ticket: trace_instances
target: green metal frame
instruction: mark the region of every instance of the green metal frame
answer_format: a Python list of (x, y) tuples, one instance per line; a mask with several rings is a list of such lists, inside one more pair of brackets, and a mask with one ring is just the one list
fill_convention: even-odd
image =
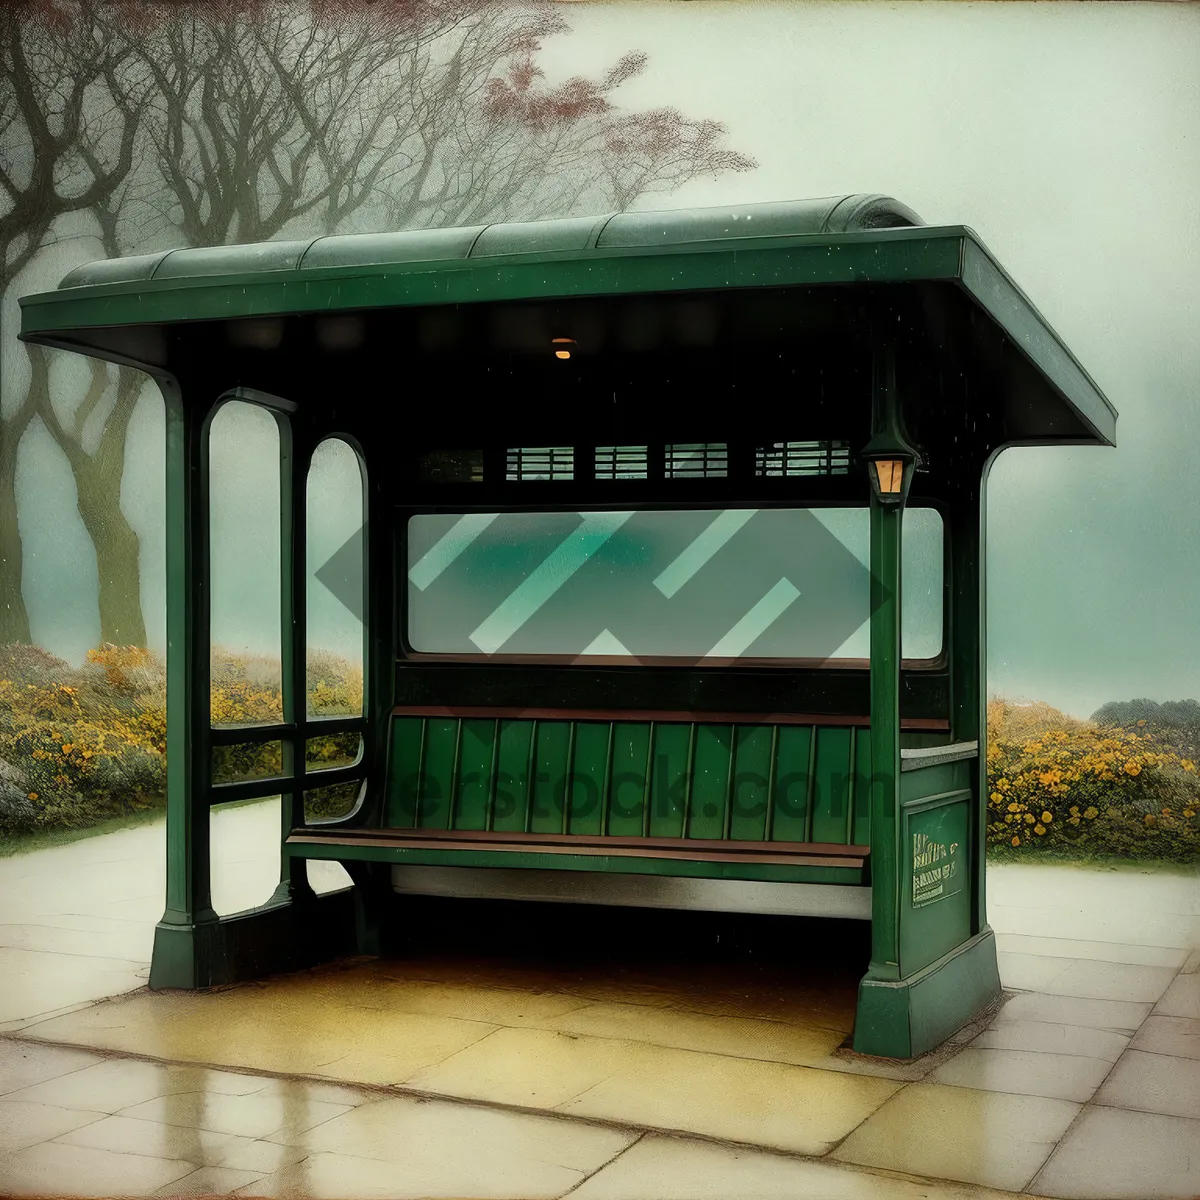
[[(303, 800), (305, 788), (366, 779), (369, 765), (365, 755), (354, 766), (308, 771), (305, 750), (308, 737), (350, 732), (367, 733), (367, 717), (311, 718), (307, 715), (305, 591), (305, 480), (315, 442), (304, 427), (296, 430), (294, 403), (256, 390), (238, 388), (223, 394), (209, 407), (182, 405), (176, 388), (164, 386), (167, 433), (167, 622), (168, 736), (167, 899), (163, 917), (156, 929), (149, 986), (190, 988), (234, 980), (245, 969), (236, 959), (236, 947), (210, 903), (210, 812), (216, 805), (281, 795), (281, 840), (304, 821)], [(277, 425), (280, 451), (280, 557), (282, 722), (244, 727), (213, 727), (210, 718), (209, 612), (211, 580), (210, 542), (209, 447), (212, 422), (228, 402), (252, 403), (271, 413)], [(215, 783), (212, 778), (212, 748), (272, 741), (282, 743), (282, 774), (242, 781)], [(275, 915), (294, 906), (314, 911), (316, 898), (308, 883), (305, 860), (281, 854), (279, 884), (269, 901), (252, 915), (264, 916), (273, 930), (282, 925)], [(284, 961), (303, 962), (305, 937), (297, 930)]]
[[(985, 894), (986, 750), (984, 487), (994, 457), (1009, 444), (1114, 444), (1116, 413), (1074, 357), (968, 228), (925, 228), (909, 210), (882, 197), (835, 198), (784, 205), (595, 218), (170, 252), (80, 268), (52, 293), (22, 298), (22, 338), (140, 367), (160, 380), (167, 413), (168, 747), (167, 902), (155, 939), (150, 986), (195, 988), (314, 962), (351, 948), (374, 953), (385, 947), (392, 863), (625, 872), (790, 883), (864, 884), (863, 867), (686, 860), (668, 857), (557, 853), (522, 847), (384, 845), (354, 838), (354, 828), (386, 830), (395, 817), (394, 781), (403, 764), (393, 706), (418, 701), (508, 703), (486, 694), (491, 681), (522, 705), (551, 689), (565, 709), (603, 708), (606, 680), (584, 669), (537, 667), (490, 676), (487, 668), (406, 661), (396, 626), (395, 522), (414, 509), (500, 503), (498, 491), (422, 493), (385, 445), (386, 416), (337, 398), (346, 376), (312, 342), (328, 317), (349, 314), (369, 324), (417, 310), (547, 302), (558, 305), (763, 289), (830, 312), (851, 353), (870, 356), (872, 435), (935, 411), (942, 428), (925, 422), (923, 437), (941, 438), (921, 497), (942, 509), (947, 534), (947, 647), (933, 672), (909, 671), (899, 658), (903, 506), (871, 501), (871, 663), (867, 690), (849, 672), (759, 671), (713, 679), (629, 671), (629, 701), (653, 711), (704, 707), (670, 701), (673, 695), (724, 697), (720, 711), (848, 714), (869, 701), (871, 956), (860, 989), (854, 1044), (861, 1053), (906, 1058), (930, 1049), (1000, 994)], [(252, 729), (212, 729), (209, 717), (209, 531), (208, 432), (219, 405), (235, 398), (272, 411), (280, 432), (283, 721)], [(305, 478), (315, 446), (334, 435), (351, 443), (365, 469), (364, 711), (361, 717), (316, 721), (307, 716), (305, 685)], [(283, 793), (280, 883), (267, 906), (218, 919), (209, 896), (209, 821), (212, 804)], [(321, 837), (287, 838), (305, 827), (304, 789), (349, 780), (369, 780), (360, 808)], [(281, 741), (285, 766), (276, 778), (213, 784), (212, 746)], [(308, 736), (359, 731), (365, 751), (354, 766), (310, 772), (304, 760)], [(865, 473), (828, 487), (783, 481), (765, 502), (868, 501)], [(746, 483), (733, 481), (724, 491), (645, 489), (647, 504), (746, 503)], [(317, 898), (306, 880), (309, 857), (343, 861), (356, 885), (350, 892)], [(283, 339), (271, 354), (230, 351), (220, 334), (262, 328)], [(905, 735), (902, 713), (913, 706), (945, 716), (944, 735)], [(726, 718), (697, 712), (674, 738), (689, 762), (701, 730)], [(567, 713), (560, 722), (571, 760), (588, 718)], [(508, 507), (543, 507), (546, 496), (508, 492)], [(585, 487), (563, 498), (574, 507), (598, 505)], [(847, 821), (845, 843), (864, 834), (858, 817)], [(456, 796), (460, 720), (449, 781)], [(722, 837), (750, 836), (725, 819)], [(611, 752), (593, 767), (610, 778)], [(561, 834), (573, 833), (565, 806)]]

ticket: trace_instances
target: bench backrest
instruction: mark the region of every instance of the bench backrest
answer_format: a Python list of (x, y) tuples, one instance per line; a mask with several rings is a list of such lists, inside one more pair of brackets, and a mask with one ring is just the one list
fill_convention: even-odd
[(870, 731), (866, 724), (847, 717), (844, 725), (778, 715), (750, 716), (619, 712), (544, 716), (492, 715), (485, 710), (403, 709), (394, 714), (383, 819), (385, 827), (539, 833), (859, 844), (869, 843)]

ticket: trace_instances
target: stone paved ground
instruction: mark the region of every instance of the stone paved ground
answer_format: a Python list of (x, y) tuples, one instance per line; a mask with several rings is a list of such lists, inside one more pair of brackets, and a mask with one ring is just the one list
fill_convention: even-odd
[[(208, 994), (145, 992), (152, 929), (162, 907), (162, 826), (148, 826), (0, 862), (0, 1194), (465, 1197), (693, 1198), (738, 1196), (963, 1200), (1012, 1193), (1099, 1200), (1200, 1195), (1200, 967), (1197, 876), (1006, 866), (989, 871), (990, 909), (1010, 999), (990, 1018), (926, 1060), (902, 1065), (859, 1059), (843, 1048), (853, 1012), (854, 972), (837, 955), (799, 966), (742, 958), (652, 957), (621, 965), (585, 957), (447, 954), (425, 945), (403, 960), (363, 960)], [(276, 808), (271, 803), (214, 814), (215, 904), (228, 913), (268, 895)], [(317, 886), (338, 887), (338, 868), (326, 868)]]

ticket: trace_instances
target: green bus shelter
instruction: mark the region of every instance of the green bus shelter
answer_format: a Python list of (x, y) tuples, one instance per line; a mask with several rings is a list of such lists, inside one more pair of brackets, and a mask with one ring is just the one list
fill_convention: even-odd
[[(157, 379), (166, 403), (168, 775), (166, 908), (156, 934), (150, 986), (201, 988), (391, 944), (411, 893), (803, 914), (870, 920), (871, 953), (860, 988), (853, 1046), (862, 1053), (910, 1058), (938, 1044), (1000, 995), (995, 950), (985, 906), (984, 486), (994, 457), (1009, 445), (1114, 444), (1116, 413), (1080, 365), (969, 228), (925, 226), (910, 209), (881, 195), (177, 250), (79, 267), (52, 292), (22, 299), (22, 339), (140, 368)], [(268, 409), (280, 430), (283, 720), (256, 726), (214, 726), (210, 711), (210, 426), (231, 400)], [(361, 581), (342, 601), (363, 619), (363, 711), (331, 718), (309, 710), (307, 592), (305, 484), (313, 454), (329, 438), (348, 443), (362, 468), (364, 507)], [(265, 907), (219, 919), (209, 899), (210, 806), (282, 794), (280, 886)], [(282, 746), (280, 773), (246, 780), (214, 774), (214, 753), (270, 743)], [(309, 859), (344, 863), (355, 887), (318, 898), (306, 880)], [(316, 740), (338, 736), (358, 748), (333, 767), (311, 752)]]

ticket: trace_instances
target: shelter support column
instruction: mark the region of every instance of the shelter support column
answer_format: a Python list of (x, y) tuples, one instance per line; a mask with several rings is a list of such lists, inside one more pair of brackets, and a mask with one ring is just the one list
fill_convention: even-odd
[(900, 844), (898, 787), (900, 775), (900, 747), (901, 559), (902, 505), (885, 506), (873, 495), (870, 512), (871, 613), (870, 624), (870, 716), (871, 720), (870, 857), (872, 888), (871, 980), (899, 980), (899, 890)]
[[(935, 1048), (1000, 995), (994, 939), (983, 919), (983, 826), (987, 766), (973, 743), (982, 737), (983, 671), (981, 618), (982, 574), (979, 562), (979, 486), (970, 480), (952, 493), (947, 524), (952, 547), (950, 569), (951, 744), (936, 751), (902, 752), (900, 728), (902, 673), (902, 537), (905, 488), (885, 500), (876, 488), (871, 501), (871, 682), (870, 872), (872, 891), (871, 962), (860, 984), (853, 1043), (857, 1052), (892, 1058), (913, 1058)], [(893, 441), (903, 451), (893, 362), (889, 357), (876, 372), (874, 447)]]
[(975, 471), (969, 480), (964, 479), (955, 494), (947, 523), (950, 547), (950, 665), (951, 727), (954, 741), (978, 741), (979, 750), (972, 782), (975, 794), (971, 865), (972, 877), (971, 932), (975, 935), (986, 927), (986, 840), (988, 785), (986, 756), (987, 734), (986, 722), (985, 551), (983, 532), (982, 482)]
[(222, 954), (220, 927), (210, 899), (210, 642), (209, 479), (205, 410), (185, 403), (176, 386), (163, 382), (166, 422), (166, 551), (167, 729), (166, 907), (156, 930), (149, 984), (153, 988), (203, 986), (220, 966), (213, 960)]
[[(394, 699), (396, 655), (394, 561), (397, 530), (391, 516), (388, 464), (378, 461), (379, 450), (373, 445), (360, 448), (364, 473), (363, 516), (364, 589), (363, 593), (365, 754), (368, 762), (368, 779), (373, 781), (367, 792), (363, 816), (366, 826), (383, 826), (384, 780), (387, 776)], [(359, 862), (343, 864), (355, 883), (356, 947), (359, 954), (397, 953), (402, 947), (404, 924), (396, 913), (399, 902), (391, 885), (391, 866), (384, 863)]]
[(304, 824), (304, 798), (307, 740), (307, 477), (313, 447), (295, 413), (274, 412), (280, 439), (280, 567), (281, 690), (284, 724), (294, 729), (293, 735), (282, 740), (282, 774), (291, 778), (292, 786), (281, 794), (281, 831), (280, 880), (272, 900), (279, 903), (312, 899), (306, 860), (282, 853), (282, 846), (293, 829)]

